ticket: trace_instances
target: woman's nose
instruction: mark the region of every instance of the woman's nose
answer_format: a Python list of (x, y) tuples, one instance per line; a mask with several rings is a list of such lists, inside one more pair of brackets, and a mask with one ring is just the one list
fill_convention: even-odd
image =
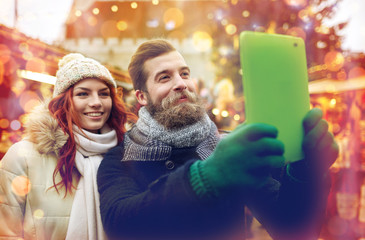
[(96, 96), (92, 96), (90, 100), (89, 105), (92, 107), (100, 107), (101, 105), (101, 101), (98, 95)]

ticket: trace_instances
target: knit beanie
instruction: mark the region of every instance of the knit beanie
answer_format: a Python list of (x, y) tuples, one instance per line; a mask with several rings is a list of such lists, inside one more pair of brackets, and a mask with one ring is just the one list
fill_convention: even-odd
[(55, 97), (61, 93), (65, 92), (67, 89), (76, 83), (86, 78), (96, 78), (102, 80), (116, 88), (116, 83), (108, 69), (95, 60), (93, 59), (84, 57), (82, 54), (76, 53), (71, 53), (65, 56), (58, 62), (59, 69), (56, 74), (56, 82), (54, 88), (53, 97)]

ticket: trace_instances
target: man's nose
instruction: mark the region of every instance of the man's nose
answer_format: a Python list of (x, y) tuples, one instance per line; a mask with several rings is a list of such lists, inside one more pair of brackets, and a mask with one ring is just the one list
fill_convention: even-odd
[(177, 91), (182, 91), (186, 89), (187, 89), (187, 84), (185, 79), (184, 79), (179, 75), (175, 77), (174, 82), (175, 80), (174, 85), (174, 90)]

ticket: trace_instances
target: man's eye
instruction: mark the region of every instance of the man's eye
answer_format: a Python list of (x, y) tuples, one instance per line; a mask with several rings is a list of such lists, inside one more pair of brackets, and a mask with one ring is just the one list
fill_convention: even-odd
[(160, 77), (160, 81), (163, 81), (169, 79), (169, 76), (167, 75), (162, 76)]
[(181, 75), (183, 77), (189, 77), (190, 75), (190, 73), (188, 72), (182, 72)]

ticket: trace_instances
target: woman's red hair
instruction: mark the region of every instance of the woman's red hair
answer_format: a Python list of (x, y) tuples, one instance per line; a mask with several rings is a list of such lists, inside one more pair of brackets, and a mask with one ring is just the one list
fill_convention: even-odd
[[(51, 100), (48, 106), (51, 113), (56, 119), (62, 129), (69, 137), (65, 145), (60, 149), (58, 162), (53, 174), (53, 182), (57, 192), (61, 187), (65, 187), (65, 197), (68, 193), (72, 193), (72, 188), (76, 188), (72, 184), (72, 174), (75, 164), (76, 144), (73, 131), (73, 123), (79, 128), (82, 129), (72, 100), (73, 90), (73, 85), (67, 90)], [(123, 137), (126, 130), (125, 123), (126, 125), (127, 121), (135, 122), (137, 118), (134, 114), (127, 110), (123, 101), (116, 93), (116, 89), (107, 84), (109, 86), (112, 102), (112, 107), (109, 118), (106, 123), (113, 129), (116, 131), (118, 142), (118, 144), (123, 141)], [(62, 180), (56, 184), (55, 179), (57, 174), (60, 174)]]

